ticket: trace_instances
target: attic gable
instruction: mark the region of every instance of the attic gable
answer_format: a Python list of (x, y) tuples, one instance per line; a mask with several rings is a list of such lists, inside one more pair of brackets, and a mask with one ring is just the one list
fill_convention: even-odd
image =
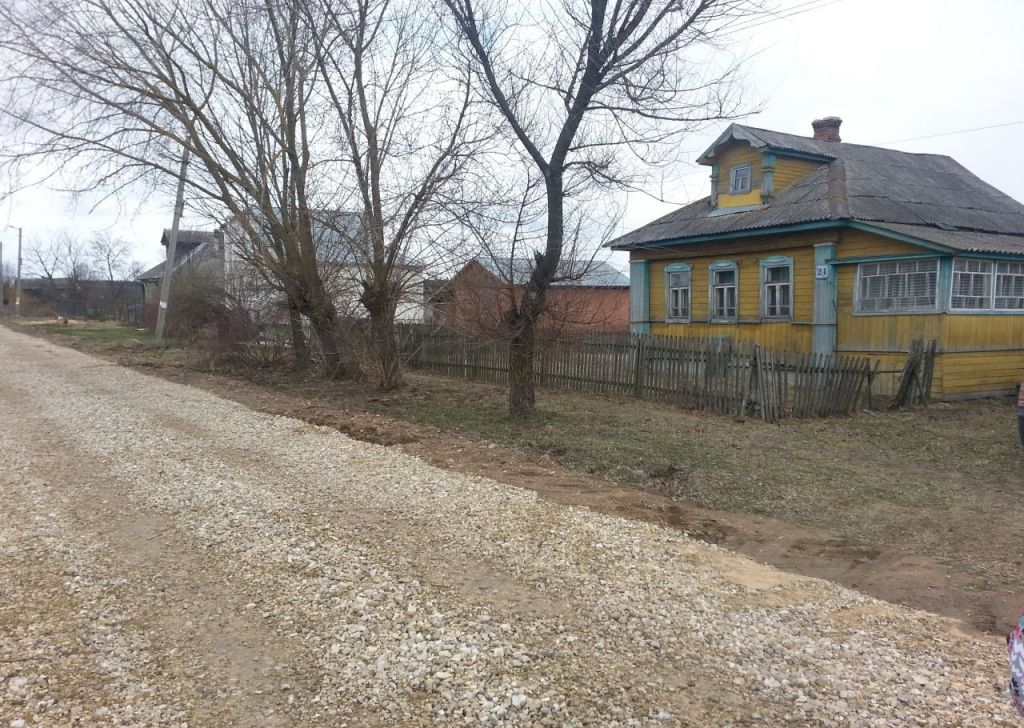
[[(915, 154), (889, 149), (806, 137), (735, 125), (730, 126), (700, 158), (712, 164), (712, 179), (717, 181), (710, 197), (699, 200), (610, 242), (610, 248), (623, 249), (737, 237), (748, 233), (789, 231), (798, 228), (861, 225), (916, 244), (953, 250), (1001, 252), (1015, 255), (1024, 254), (1024, 205), (983, 181), (947, 155)], [(720, 191), (728, 162), (737, 147), (761, 154), (759, 204), (730, 207), (716, 191)]]

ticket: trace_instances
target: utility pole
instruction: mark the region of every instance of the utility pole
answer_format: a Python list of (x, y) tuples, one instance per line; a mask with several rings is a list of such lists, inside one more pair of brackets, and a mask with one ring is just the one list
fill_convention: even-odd
[[(18, 230), (18, 242), (16, 268), (15, 295), (15, 312), (16, 316), (20, 316), (21, 271), (22, 263), (22, 240), (23, 228), (8, 224), (7, 228), (13, 228)], [(0, 266), (0, 278), (2, 278), (2, 266)], [(2, 294), (2, 282), (0, 282), (0, 294)], [(0, 301), (2, 301), (2, 296), (0, 296)]]
[(2, 240), (0, 240), (0, 312), (4, 312), (6, 308), (4, 301), (4, 284), (3, 251), (3, 247)]
[(16, 316), (20, 317), (21, 311), (20, 307), (21, 301), (21, 280), (22, 258), (22, 237), (23, 229), (18, 226), (18, 237), (17, 260), (16, 274), (15, 295)]
[(186, 146), (182, 154), (181, 164), (170, 236), (168, 242), (166, 260), (162, 277), (160, 295), (155, 334), (157, 344), (163, 344), (167, 310), (181, 216), (183, 214), (185, 177), (190, 154), (189, 150)]

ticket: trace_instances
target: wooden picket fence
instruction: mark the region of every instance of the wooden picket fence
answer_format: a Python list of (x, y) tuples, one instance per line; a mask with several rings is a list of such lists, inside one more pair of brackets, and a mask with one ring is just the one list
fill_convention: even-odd
[[(848, 415), (859, 408), (870, 393), (874, 370), (868, 358), (779, 352), (759, 346), (718, 337), (700, 338), (607, 335), (557, 339), (540, 345), (534, 364), (534, 381), (538, 386), (601, 394), (617, 394), (736, 416), (757, 416), (769, 422), (790, 418)], [(402, 345), (411, 367), (449, 376), (499, 383), (508, 382), (508, 350), (505, 342), (476, 340), (452, 331), (410, 326), (402, 331)]]

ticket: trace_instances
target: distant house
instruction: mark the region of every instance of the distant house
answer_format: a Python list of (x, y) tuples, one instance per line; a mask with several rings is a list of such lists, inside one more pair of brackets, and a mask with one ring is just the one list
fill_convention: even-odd
[[(500, 335), (504, 327), (502, 319), (512, 300), (521, 296), (532, 269), (532, 261), (526, 258), (497, 258), (488, 256), (472, 259), (450, 280), (441, 285), (435, 283), (430, 298), (430, 321), (452, 327), (475, 335), (490, 336)], [(584, 261), (565, 266), (547, 294), (547, 310), (540, 322), (540, 328), (548, 333), (627, 332), (629, 328), (629, 278), (605, 261)]]
[[(366, 317), (367, 313), (360, 300), (369, 257), (361, 248), (361, 217), (356, 213), (341, 211), (319, 210), (313, 212), (313, 235), (320, 272), (326, 286), (333, 294), (340, 315), (360, 319)], [(246, 287), (250, 289), (248, 296), (254, 308), (267, 316), (282, 306), (281, 294), (267, 286), (253, 271), (241, 251), (248, 247), (245, 228), (239, 220), (231, 220), (225, 226), (224, 271), (229, 285)], [(424, 320), (425, 302), (423, 267), (412, 261), (401, 260), (395, 267), (396, 285), (399, 289), (399, 300), (396, 310), (396, 321), (403, 323), (418, 323)]]
[(56, 278), (27, 278), (20, 281), (22, 313), (32, 316), (57, 315), (72, 318), (89, 318), (119, 320), (142, 323), (142, 311), (143, 291), (139, 282), (128, 280), (78, 280), (62, 277)]
[[(172, 272), (172, 276), (187, 277), (197, 281), (201, 279), (211, 285), (219, 286), (223, 285), (223, 262), (224, 258), (223, 233), (219, 231), (189, 230), (179, 230)], [(161, 286), (166, 261), (159, 263), (141, 274), (139, 278), (144, 287), (144, 293), (147, 325), (151, 327), (155, 326)], [(168, 228), (162, 234), (160, 243), (164, 247), (165, 260), (171, 232)]]
[(914, 338), (937, 339), (939, 350), (932, 388), (937, 397), (952, 398), (1011, 392), (1024, 377), (1024, 205), (992, 187), (947, 156), (909, 153), (840, 141), (840, 118), (815, 120), (813, 138), (733, 124), (697, 159), (711, 170), (710, 194), (611, 242), (611, 248), (630, 252), (632, 331), (667, 335), (727, 337), (789, 351), (864, 355), (881, 361), (883, 370), (898, 370)]

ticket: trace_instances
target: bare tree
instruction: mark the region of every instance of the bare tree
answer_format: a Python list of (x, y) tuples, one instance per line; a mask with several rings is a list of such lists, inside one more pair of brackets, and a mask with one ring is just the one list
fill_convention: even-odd
[(544, 184), (545, 237), (520, 298), (505, 312), (510, 334), (510, 415), (520, 417), (531, 414), (535, 405), (533, 373), (536, 322), (544, 310), (548, 290), (558, 275), (565, 243), (566, 199), (595, 185), (612, 186), (636, 182), (627, 165), (630, 159), (649, 165), (665, 159), (659, 155), (674, 141), (701, 124), (738, 115), (741, 110), (736, 91), (738, 67), (716, 45), (731, 23), (758, 10), (760, 0), (563, 0), (553, 3), (509, 2), (505, 0), (443, 0), (475, 65), (480, 91), (500, 114), (526, 161), (537, 170)]
[(52, 296), (56, 299), (57, 293), (57, 286), (56, 279), (61, 276), (64, 265), (64, 249), (63, 240), (58, 238), (52, 238), (45, 241), (38, 240), (31, 243), (27, 246), (24, 257), (25, 267), (24, 272), (28, 274), (47, 280)]
[(178, 177), (177, 161), (185, 147), (197, 162), (185, 177), (194, 198), (226, 211), (239, 234), (232, 239), (234, 258), (257, 269), (270, 290), (285, 295), (291, 310), (307, 317), (320, 342), (329, 375), (347, 372), (336, 305), (326, 291), (314, 239), (312, 212), (316, 206), (309, 179), (320, 121), (311, 110), (315, 65), (307, 52), (311, 45), (298, 2), (253, 0), (208, 0), (171, 4), (156, 0), (86, 0), (71, 5), (63, 0), (42, 0), (30, 7), (19, 3), (0, 3), (0, 51), (8, 62), (5, 87), (10, 91), (1, 107), (12, 124), (8, 160), (14, 164), (47, 158), (82, 188), (101, 186), (117, 191), (140, 181), (155, 185)]
[(369, 341), (374, 373), (380, 388), (391, 389), (403, 382), (395, 329), (396, 312), (415, 282), (420, 281), (419, 299), (422, 306), (421, 269), (451, 251), (442, 241), (454, 218), (452, 207), (462, 202), (463, 188), (476, 152), (489, 133), (474, 115), (469, 72), (464, 62), (450, 62), (445, 51), (451, 44), (430, 9), (412, 0), (323, 0), (307, 5), (307, 14), (331, 121), (336, 123), (339, 165), (332, 167), (339, 188), (352, 190), (346, 208), (358, 212), (359, 224), (341, 232), (352, 265), (358, 270), (359, 300), (369, 316)]
[(91, 239), (88, 245), (92, 268), (96, 276), (101, 277), (107, 282), (109, 296), (111, 303), (116, 305), (120, 300), (127, 284), (137, 278), (137, 271), (133, 278), (133, 272), (139, 265), (130, 259), (129, 245), (126, 241), (104, 234), (98, 234)]
[(82, 298), (85, 282), (93, 279), (93, 272), (90, 260), (88, 245), (72, 234), (65, 233), (61, 237), (61, 262), (60, 272), (62, 277), (66, 279), (69, 298)]

